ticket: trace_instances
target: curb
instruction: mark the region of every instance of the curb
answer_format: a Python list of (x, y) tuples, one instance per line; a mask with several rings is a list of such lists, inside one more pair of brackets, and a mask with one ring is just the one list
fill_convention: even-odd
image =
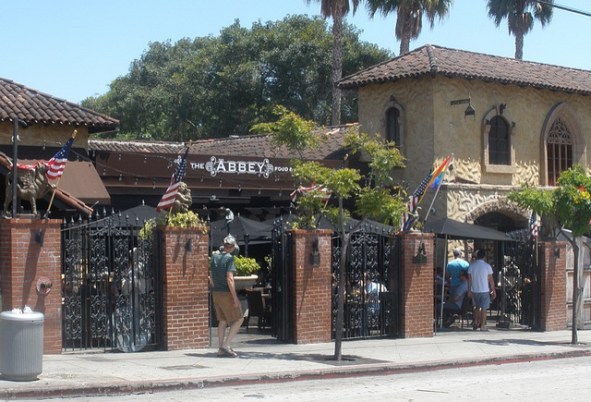
[(591, 350), (577, 350), (573, 351), (516, 355), (481, 359), (414, 363), (410, 364), (380, 363), (355, 366), (349, 366), (310, 370), (288, 373), (289, 372), (271, 374), (265, 373), (256, 373), (237, 376), (202, 378), (182, 378), (162, 381), (154, 380), (120, 384), (92, 384), (68, 387), (62, 386), (51, 387), (9, 388), (0, 390), (0, 399), (23, 399), (46, 398), (107, 396), (161, 392), (173, 390), (196, 389), (268, 383), (276, 383), (311, 380), (341, 378), (364, 375), (390, 375), (400, 373), (409, 373), (479, 366), (508, 364), (522, 362), (584, 357), (591, 357)]

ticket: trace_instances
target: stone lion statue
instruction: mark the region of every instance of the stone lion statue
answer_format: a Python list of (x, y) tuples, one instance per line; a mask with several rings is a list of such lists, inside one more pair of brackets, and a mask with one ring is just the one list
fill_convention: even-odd
[(186, 183), (182, 182), (179, 185), (176, 197), (174, 202), (171, 208), (172, 213), (184, 212), (188, 212), (192, 203), (192, 198), (191, 191)]
[[(38, 162), (33, 169), (27, 169), (19, 168), (17, 177), (18, 181), (16, 186), (17, 190), (17, 196), (18, 200), (27, 200), (30, 204), (33, 215), (37, 215), (36, 199), (44, 197), (47, 192), (56, 186), (49, 183), (46, 174), (48, 167), (42, 162)], [(10, 213), (8, 209), (12, 202), (13, 192), (12, 194), (13, 172), (12, 170), (6, 175), (5, 188), (4, 210), (5, 214)]]

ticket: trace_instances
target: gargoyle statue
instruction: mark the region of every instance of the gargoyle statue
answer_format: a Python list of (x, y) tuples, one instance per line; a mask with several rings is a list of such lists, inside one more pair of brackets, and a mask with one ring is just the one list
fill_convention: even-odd
[[(42, 162), (38, 162), (33, 169), (23, 168), (19, 168), (18, 174), (17, 191), (17, 196), (18, 200), (27, 200), (31, 206), (32, 213), (37, 216), (36, 200), (45, 196), (49, 190), (54, 188), (55, 186), (49, 183), (46, 173), (48, 169), (47, 165)], [(12, 191), (12, 186), (13, 170), (10, 170), (6, 176), (5, 184), (6, 192), (5, 190), (4, 209), (5, 215), (10, 214), (8, 209), (12, 201), (13, 194)]]
[(172, 213), (184, 212), (188, 212), (192, 203), (192, 198), (191, 191), (185, 182), (180, 182), (179, 185), (177, 194), (173, 204), (171, 208)]

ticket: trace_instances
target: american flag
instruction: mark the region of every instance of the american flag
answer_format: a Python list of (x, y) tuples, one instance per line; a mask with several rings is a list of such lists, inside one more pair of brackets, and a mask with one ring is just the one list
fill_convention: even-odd
[(409, 231), (415, 219), (415, 215), (418, 204), (423, 195), (426, 190), (428, 184), (432, 177), (432, 169), (422, 181), (410, 197), (407, 203), (407, 207), (405, 212), (403, 215), (401, 228), (402, 226), (403, 231)]
[(176, 169), (171, 178), (171, 181), (166, 191), (157, 206), (156, 211), (159, 212), (165, 209), (170, 209), (173, 205), (181, 182), (184, 176), (186, 169), (186, 160), (189, 150), (188, 146), (183, 156), (181, 157)]
[(314, 192), (314, 197), (320, 197), (324, 201), (328, 201), (333, 193), (324, 186), (313, 183), (312, 185), (307, 187), (301, 186), (294, 190), (290, 195), (292, 203), (297, 201), (298, 194), (305, 195), (310, 194), (308, 193)]
[(56, 180), (62, 176), (67, 162), (69, 153), (74, 140), (74, 136), (72, 136), (64, 145), (46, 164), (48, 168), (46, 175), (49, 180)]
[(531, 236), (531, 237), (534, 241), (538, 239), (539, 233), (539, 229), (540, 227), (538, 218), (536, 213), (532, 212), (529, 223), (529, 228)]

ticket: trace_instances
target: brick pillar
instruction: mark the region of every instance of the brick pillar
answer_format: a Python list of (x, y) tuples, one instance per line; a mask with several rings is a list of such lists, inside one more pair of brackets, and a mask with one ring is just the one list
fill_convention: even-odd
[[(401, 336), (406, 338), (415, 337), (433, 337), (434, 289), (434, 234), (408, 233), (402, 235), (401, 242), (401, 286), (400, 290), (401, 298)], [(422, 243), (424, 247), (424, 256), (418, 255)]]
[(164, 346), (165, 350), (174, 350), (196, 348), (205, 348), (209, 346), (209, 314), (208, 281), (208, 236), (194, 229), (176, 228), (164, 228), (162, 232), (163, 250), (163, 304)]
[(540, 273), (540, 330), (545, 331), (565, 330), (567, 326), (566, 270), (567, 251), (566, 242), (549, 241), (540, 243), (539, 257)]
[[(27, 306), (33, 310), (44, 314), (44, 354), (60, 354), (62, 350), (61, 327), (61, 224), (60, 220), (51, 219), (47, 220), (17, 218), (0, 220), (0, 284), (2, 296), (2, 310), (6, 311)], [(50, 284), (50, 287), (36, 289), (40, 283)]]
[[(294, 269), (293, 273), (294, 309), (293, 313), (294, 321), (294, 341), (299, 344), (305, 343), (326, 342), (331, 341), (332, 303), (332, 277), (331, 272), (332, 248), (331, 239), (332, 231), (328, 230), (295, 230), (293, 238), (294, 243)], [(313, 244), (317, 238), (320, 257), (318, 265), (313, 265), (310, 260), (313, 249)]]

